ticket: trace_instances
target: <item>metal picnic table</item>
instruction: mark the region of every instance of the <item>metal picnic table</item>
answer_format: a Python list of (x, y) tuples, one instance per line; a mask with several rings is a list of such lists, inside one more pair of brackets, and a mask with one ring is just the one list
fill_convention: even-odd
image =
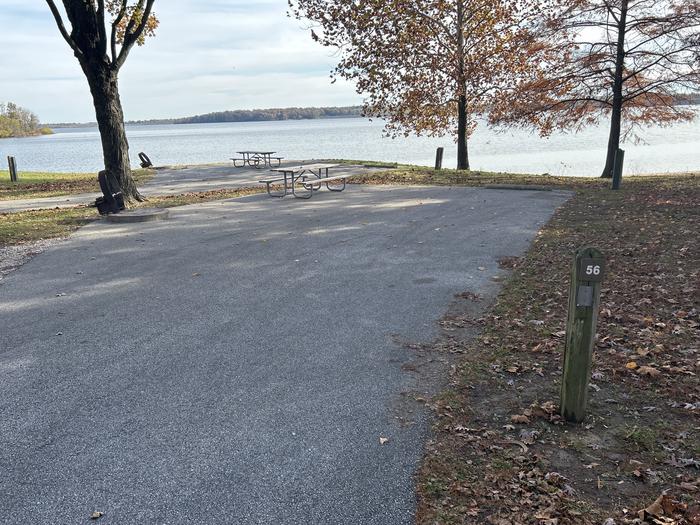
[(275, 160), (277, 166), (281, 166), (282, 157), (272, 157), (277, 152), (273, 151), (237, 151), (236, 153), (242, 157), (236, 158), (231, 158), (235, 167), (240, 167), (249, 166), (258, 169), (265, 167), (272, 167)]
[[(313, 192), (319, 190), (324, 183), (330, 191), (340, 192), (345, 189), (345, 180), (349, 175), (343, 175), (332, 177), (329, 176), (329, 170), (338, 166), (338, 164), (315, 163), (317, 164), (311, 164), (272, 169), (271, 171), (282, 175), (281, 177), (259, 180), (267, 185), (267, 191), (270, 196), (277, 197), (282, 197), (291, 194), (299, 198), (310, 198), (313, 194)], [(271, 190), (271, 184), (277, 182), (283, 182), (283, 190), (274, 194)], [(299, 182), (307, 190), (300, 195), (296, 192), (295, 187)], [(336, 180), (342, 180), (342, 186), (338, 187), (332, 187), (329, 183)]]

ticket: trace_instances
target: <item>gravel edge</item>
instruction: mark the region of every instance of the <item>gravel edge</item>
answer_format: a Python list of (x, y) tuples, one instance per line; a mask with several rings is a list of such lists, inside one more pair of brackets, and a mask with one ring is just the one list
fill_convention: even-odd
[(64, 238), (47, 239), (24, 244), (0, 247), (0, 283), (10, 273), (28, 262), (33, 257), (43, 252), (48, 248), (62, 242)]

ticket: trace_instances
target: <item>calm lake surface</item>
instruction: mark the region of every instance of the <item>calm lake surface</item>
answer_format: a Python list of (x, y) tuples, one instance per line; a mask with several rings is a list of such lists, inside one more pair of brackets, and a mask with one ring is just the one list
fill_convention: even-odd
[[(403, 137), (396, 139), (383, 137), (381, 122), (357, 118), (296, 121), (180, 125), (129, 126), (127, 130), (134, 167), (138, 165), (137, 156), (139, 151), (145, 151), (156, 165), (226, 162), (240, 150), (273, 150), (288, 159), (339, 158), (389, 161), (432, 166), (437, 146), (445, 147), (445, 167), (455, 167), (456, 148), (451, 138)], [(604, 163), (607, 132), (605, 128), (590, 128), (578, 134), (558, 134), (546, 140), (523, 130), (499, 133), (480, 126), (470, 141), (471, 169), (531, 173), (549, 173), (555, 175), (598, 176)], [(0, 140), (0, 157), (3, 165), (7, 155), (16, 156), (19, 171), (84, 172), (99, 171), (102, 162), (99, 135), (96, 128), (56, 129), (56, 134), (49, 136)], [(626, 143), (626, 173), (658, 173), (700, 170), (700, 120), (691, 123), (678, 125), (671, 128), (653, 128), (643, 131), (644, 143)]]

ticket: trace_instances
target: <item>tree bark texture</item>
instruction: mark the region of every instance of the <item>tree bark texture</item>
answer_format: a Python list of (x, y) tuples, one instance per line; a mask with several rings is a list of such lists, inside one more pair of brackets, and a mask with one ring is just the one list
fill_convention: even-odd
[(113, 191), (121, 191), (127, 201), (135, 200), (142, 201), (143, 199), (138, 191), (131, 175), (128, 140), (126, 136), (123, 111), (120, 100), (118, 84), (118, 75), (109, 65), (87, 64), (82, 66), (86, 75), (92, 96), (101, 140), (105, 170), (111, 187)]
[(457, 170), (469, 170), (468, 145), (468, 112), (466, 90), (465, 61), (464, 50), (464, 6), (461, 0), (457, 2), (457, 58), (458, 62), (457, 67), (457, 79), (459, 96), (458, 101), (457, 159)]
[(622, 113), (623, 105), (623, 80), (625, 57), (625, 44), (628, 4), (628, 0), (622, 0), (620, 16), (618, 23), (618, 33), (614, 79), (613, 90), (613, 97), (609, 137), (605, 167), (601, 176), (603, 178), (612, 178), (616, 153), (620, 146)]
[(458, 121), (457, 144), (457, 153), (458, 157), (457, 170), (469, 170), (470, 168), (468, 152), (468, 139), (467, 137), (468, 121), (467, 100), (465, 95), (460, 95), (458, 103)]
[[(112, 35), (108, 35), (105, 23), (105, 3), (83, 0), (62, 0), (66, 15), (71, 25), (70, 33), (65, 26), (60, 12), (54, 0), (46, 0), (53, 14), (60, 32), (73, 51), (87, 79), (92, 97), (101, 139), (105, 169), (110, 187), (113, 192), (121, 191), (126, 202), (143, 200), (137, 189), (132, 176), (129, 155), (129, 147), (125, 131), (123, 111), (120, 100), (118, 84), (118, 74), (131, 48), (142, 33), (151, 10), (154, 0), (148, 0), (140, 24), (132, 21), (127, 27), (127, 33), (122, 44), (121, 52), (117, 53), (116, 28), (117, 21), (112, 22)], [(126, 14), (127, 2), (123, 1), (119, 20)]]

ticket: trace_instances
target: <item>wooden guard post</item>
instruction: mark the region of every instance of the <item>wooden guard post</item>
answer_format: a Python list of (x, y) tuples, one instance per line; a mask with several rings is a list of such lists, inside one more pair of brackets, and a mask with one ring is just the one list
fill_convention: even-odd
[(593, 349), (596, 331), (601, 284), (605, 271), (605, 259), (601, 252), (593, 247), (580, 248), (576, 253), (572, 271), (566, 337), (566, 342), (561, 393), (561, 416), (569, 422), (580, 423), (585, 419), (588, 399), (588, 389), (591, 373)]
[(623, 171), (624, 165), (625, 151), (621, 149), (618, 149), (615, 156), (614, 162), (612, 182), (612, 190), (619, 190), (621, 185)]
[(441, 170), (442, 168), (443, 159), (444, 153), (444, 148), (442, 147), (438, 147), (436, 153), (435, 170)]
[(10, 181), (12, 182), (16, 182), (18, 181), (17, 172), (16, 162), (15, 157), (11, 156), (7, 157), (10, 176)]

